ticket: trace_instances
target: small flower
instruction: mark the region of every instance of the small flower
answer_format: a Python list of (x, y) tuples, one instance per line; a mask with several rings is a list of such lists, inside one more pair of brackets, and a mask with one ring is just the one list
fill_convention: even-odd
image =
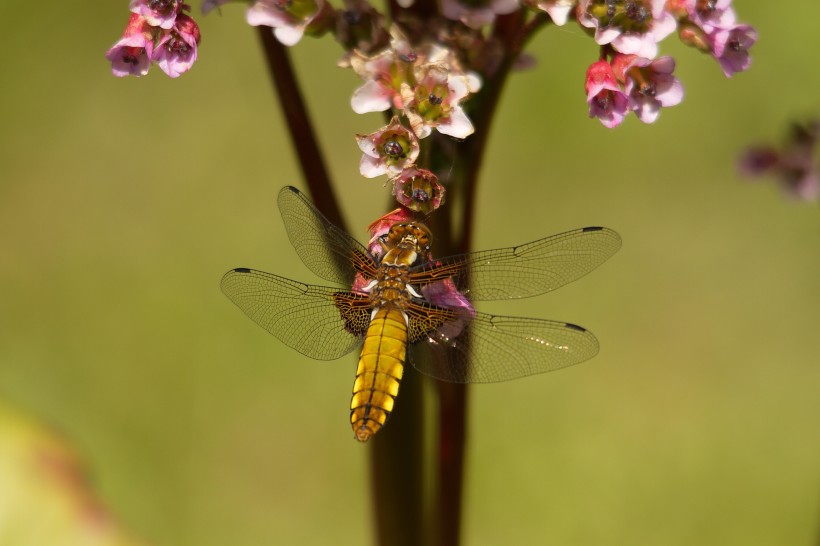
[(357, 143), (364, 154), (360, 161), (360, 173), (367, 178), (372, 178), (383, 174), (397, 175), (406, 167), (414, 163), (419, 153), (419, 145), (416, 136), (401, 124), (398, 117), (394, 116), (388, 125), (369, 135), (357, 135)]
[(413, 67), (419, 60), (419, 56), (399, 28), (395, 25), (390, 28), (390, 46), (371, 56), (355, 50), (343, 65), (348, 64), (366, 83), (355, 90), (351, 99), (351, 106), (355, 113), (364, 113), (384, 111), (392, 107), (400, 110), (404, 107), (400, 92), (402, 83), (413, 80)]
[(431, 171), (414, 167), (404, 169), (394, 181), (393, 193), (399, 203), (408, 209), (428, 215), (444, 203), (445, 189), (438, 181), (438, 177)]
[(401, 94), (404, 105), (404, 111), (415, 134), (421, 139), (431, 135), (432, 128), (436, 128), (440, 133), (463, 139), (474, 132), (474, 127), (464, 112), (460, 104), (469, 94), (476, 91), (477, 78), (468, 75), (451, 73), (446, 66), (440, 63), (424, 65), (417, 70), (415, 87), (411, 87), (408, 83), (402, 83)]
[(248, 9), (246, 16), (248, 24), (255, 26), (268, 26), (274, 28), (274, 35), (283, 45), (292, 46), (299, 42), (307, 29), (312, 24), (320, 24), (320, 16), (327, 14), (331, 9), (325, 0), (256, 0)]
[(199, 28), (192, 18), (184, 14), (177, 15), (175, 27), (162, 37), (151, 57), (168, 76), (175, 78), (188, 71), (197, 58), (197, 47), (200, 40), (200, 33)]
[(147, 21), (149, 25), (162, 28), (166, 30), (171, 29), (174, 25), (177, 15), (187, 6), (178, 0), (131, 0), (130, 7), (131, 12), (141, 16)]
[(399, 91), (400, 85), (411, 65), (397, 57), (394, 50), (388, 48), (371, 57), (355, 52), (349, 59), (350, 65), (359, 76), (366, 80), (364, 84), (355, 90), (351, 98), (351, 106), (354, 111), (359, 114), (384, 111), (392, 107), (402, 109), (402, 103)]
[(629, 98), (619, 87), (611, 65), (603, 60), (591, 64), (587, 71), (585, 85), (590, 118), (597, 117), (606, 128), (613, 128), (623, 122), (629, 103)]
[(789, 140), (782, 151), (770, 146), (760, 146), (751, 148), (744, 153), (739, 162), (739, 169), (742, 174), (749, 177), (756, 177), (768, 173), (776, 175), (779, 179), (782, 187), (789, 196), (806, 201), (820, 201), (820, 159), (818, 159), (818, 140), (820, 140), (820, 121), (810, 120), (801, 124), (794, 124)]
[(757, 31), (749, 25), (741, 24), (728, 29), (718, 29), (713, 33), (709, 35), (713, 55), (718, 61), (726, 77), (730, 77), (735, 73), (747, 70), (751, 64), (751, 60), (748, 50), (757, 40)]
[(635, 112), (638, 118), (645, 123), (652, 123), (657, 119), (661, 107), (669, 107), (679, 104), (683, 98), (683, 89), (681, 83), (672, 74), (675, 68), (675, 62), (672, 57), (666, 56), (651, 60), (631, 55), (619, 55), (614, 56), (613, 63), (613, 69), (617, 79), (624, 82), (624, 91), (629, 97), (629, 109)]
[(149, 23), (142, 16), (132, 13), (122, 37), (106, 54), (106, 58), (112, 63), (112, 73), (119, 78), (129, 75), (141, 76), (147, 74), (154, 46), (154, 31)]
[(442, 14), (449, 19), (462, 22), (467, 26), (474, 29), (479, 29), (484, 26), (491, 24), (495, 19), (496, 15), (503, 15), (511, 13), (515, 11), (519, 8), (519, 0), (442, 0), (441, 7)]
[(611, 44), (617, 51), (627, 54), (634, 54), (647, 58), (654, 58), (657, 54), (657, 43), (674, 31), (676, 27), (676, 20), (665, 8), (665, 0), (580, 0), (576, 12), (579, 23), (586, 27), (595, 29), (595, 42), (601, 45)]
[(567, 22), (569, 15), (576, 3), (576, 0), (525, 0), (527, 5), (535, 9), (539, 9), (547, 13), (555, 24), (562, 27)]
[(408, 208), (400, 207), (384, 215), (369, 225), (368, 227), (371, 237), (368, 243), (368, 249), (372, 255), (377, 256), (381, 255), (383, 251), (383, 247), (379, 241), (383, 236), (387, 234), (392, 225), (398, 223), (405, 223), (411, 221), (413, 217), (412, 213)]

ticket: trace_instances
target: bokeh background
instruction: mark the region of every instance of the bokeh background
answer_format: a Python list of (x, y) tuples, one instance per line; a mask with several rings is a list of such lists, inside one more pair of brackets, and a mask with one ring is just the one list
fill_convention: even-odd
[[(245, 265), (316, 283), (289, 246), (274, 202), (282, 185), (302, 186), (278, 105), (273, 100), (256, 38), (237, 5), (200, 20), (203, 36), (199, 63), (176, 82), (154, 69), (147, 78), (114, 79), (103, 56), (128, 18), (127, 1), (36, 4), (5, 0), (0, 6), (4, 29), (0, 37), (0, 400), (0, 446), (15, 453), (23, 430), (56, 431), (87, 465), (95, 494), (128, 535), (157, 546), (367, 544), (372, 537), (366, 448), (354, 441), (346, 419), (356, 357), (321, 364), (298, 355), (252, 324), (218, 291), (219, 278), (229, 268)], [(739, 180), (734, 161), (745, 145), (781, 139), (789, 122), (820, 111), (820, 73), (812, 60), (820, 8), (815, 0), (788, 2), (788, 7), (738, 0), (737, 11), (760, 31), (751, 70), (727, 81), (714, 61), (668, 38), (661, 51), (676, 56), (686, 99), (649, 127), (632, 118), (611, 132), (587, 117), (582, 88), (585, 67), (597, 55), (594, 43), (573, 26), (546, 29), (531, 46), (540, 66), (516, 75), (506, 90), (491, 140), (478, 201), (477, 248), (513, 245), (584, 225), (610, 225), (625, 239), (622, 251), (593, 274), (546, 297), (482, 306), (485, 311), (567, 320), (595, 331), (603, 349), (594, 360), (558, 373), (472, 389), (464, 532), (465, 544), (648, 545), (795, 545), (816, 543), (820, 525), (820, 212), (816, 206), (787, 200), (773, 184)], [(366, 225), (386, 210), (388, 189), (358, 176), (354, 133), (370, 132), (382, 122), (378, 115), (355, 116), (347, 103), (358, 80), (334, 64), (341, 52), (331, 38), (302, 41), (293, 52), (350, 223), (362, 239)], [(14, 512), (31, 488), (9, 488), (15, 458), (0, 456), (0, 545), (75, 544), (57, 525), (53, 539), (30, 541), (52, 513), (45, 496)]]

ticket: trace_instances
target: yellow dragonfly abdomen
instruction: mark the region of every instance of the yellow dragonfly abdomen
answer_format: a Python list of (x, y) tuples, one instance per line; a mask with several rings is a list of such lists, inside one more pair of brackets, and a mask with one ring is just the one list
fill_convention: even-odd
[(367, 330), (358, 365), (351, 403), (351, 423), (357, 439), (364, 442), (377, 433), (387, 420), (393, 410), (394, 402), (397, 395), (406, 357), (407, 335), (406, 319), (400, 309), (387, 307), (376, 310)]

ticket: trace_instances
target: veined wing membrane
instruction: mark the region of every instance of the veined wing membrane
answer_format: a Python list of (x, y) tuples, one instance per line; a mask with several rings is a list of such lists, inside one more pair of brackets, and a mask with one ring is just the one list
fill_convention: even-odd
[[(221, 289), (237, 306), (255, 322), (290, 347), (311, 358), (322, 360), (337, 359), (353, 350), (363, 340), (363, 329), (359, 335), (345, 328), (348, 323), (362, 322), (366, 327), (370, 314), (368, 297), (345, 292), (337, 288), (309, 285), (253, 269), (237, 268), (226, 273), (221, 280)], [(346, 299), (347, 324), (335, 302), (340, 296)]]
[(353, 285), (355, 275), (357, 271), (364, 273), (366, 278), (374, 278), (377, 267), (365, 248), (351, 236), (334, 225), (323, 216), (307, 198), (304, 194), (294, 187), (286, 186), (279, 192), (278, 204), (290, 241), (303, 263), (319, 277), (349, 287)]
[(499, 382), (560, 369), (579, 363), (595, 356), (598, 351), (598, 341), (592, 333), (579, 326), (567, 323), (531, 318), (500, 316), (478, 313), (469, 324), (467, 330), (453, 340), (445, 340), (433, 333), (428, 343), (419, 343), (427, 346), (432, 353), (428, 358), (411, 358), (411, 363), (421, 372), (440, 380), (458, 383), (480, 383)]
[(476, 252), (448, 257), (411, 269), (410, 284), (424, 284), (451, 277), (459, 290), (467, 295), (471, 301), (510, 299), (534, 296), (554, 290), (587, 274), (612, 256), (621, 247), (621, 239), (615, 231), (600, 227), (587, 227), (555, 235), (529, 243), (513, 247)]

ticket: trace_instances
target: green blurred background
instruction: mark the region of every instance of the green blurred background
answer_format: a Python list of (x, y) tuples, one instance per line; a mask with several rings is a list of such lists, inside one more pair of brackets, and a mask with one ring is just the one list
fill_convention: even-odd
[[(735, 175), (735, 158), (745, 145), (782, 138), (790, 121), (819, 110), (820, 73), (812, 57), (820, 8), (815, 0), (790, 1), (788, 7), (738, 0), (736, 9), (760, 32), (751, 70), (727, 81), (714, 61), (669, 39), (661, 52), (676, 55), (687, 98), (649, 127), (632, 118), (612, 132), (586, 116), (582, 77), (597, 48), (577, 27), (549, 28), (529, 49), (540, 60), (537, 69), (517, 74), (506, 90), (489, 148), (478, 203), (477, 249), (516, 244), (584, 225), (608, 225), (624, 238), (623, 250), (594, 274), (547, 297), (482, 306), (487, 311), (572, 321), (594, 330), (603, 346), (598, 358), (568, 371), (472, 389), (464, 544), (649, 545), (796, 545), (816, 542), (820, 525), (820, 212), (816, 206), (790, 202), (771, 184), (749, 184)], [(147, 78), (114, 79), (104, 56), (128, 18), (127, 1), (38, 4), (6, 0), (0, 6), (4, 26), (0, 46), (0, 401), (59, 428), (85, 456), (101, 497), (133, 532), (156, 545), (366, 544), (372, 539), (366, 447), (354, 442), (347, 420), (355, 357), (320, 364), (291, 351), (245, 318), (218, 290), (219, 278), (230, 267), (249, 266), (316, 283), (289, 246), (274, 201), (280, 186), (302, 184), (254, 35), (237, 5), (203, 19), (200, 62), (176, 82), (154, 69)], [(366, 225), (386, 210), (387, 190), (358, 176), (354, 134), (373, 131), (382, 117), (353, 115), (347, 101), (358, 80), (334, 65), (341, 50), (328, 38), (302, 41), (293, 51), (350, 223), (362, 239)]]

